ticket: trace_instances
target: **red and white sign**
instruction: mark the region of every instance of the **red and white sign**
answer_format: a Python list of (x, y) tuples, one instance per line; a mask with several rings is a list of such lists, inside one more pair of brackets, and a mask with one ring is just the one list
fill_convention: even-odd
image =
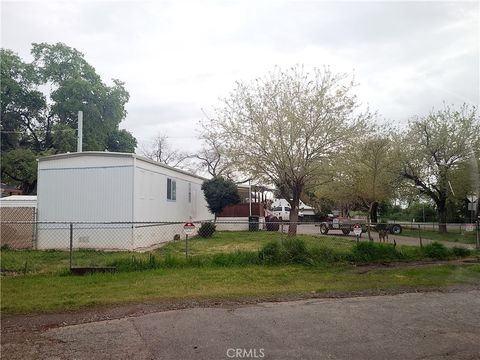
[(361, 225), (359, 224), (355, 224), (353, 228), (353, 231), (356, 236), (357, 236), (361, 235), (362, 231)]
[(185, 223), (183, 229), (184, 227), (184, 232), (187, 236), (188, 235), (192, 234), (195, 228), (195, 225), (192, 223)]
[(475, 224), (466, 224), (466, 226), (465, 230), (468, 232), (473, 232), (475, 227)]

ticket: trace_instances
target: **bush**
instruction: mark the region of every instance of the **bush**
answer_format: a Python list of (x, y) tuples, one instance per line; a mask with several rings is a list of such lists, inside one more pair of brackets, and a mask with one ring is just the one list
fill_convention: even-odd
[(303, 240), (295, 239), (286, 239), (281, 243), (274, 241), (267, 243), (260, 251), (258, 255), (259, 259), (264, 263), (271, 264), (286, 264), (290, 263), (307, 264), (312, 264), (313, 262), (309, 253)]
[(266, 263), (271, 263), (269, 264), (280, 262), (280, 246), (279, 242), (275, 241), (272, 241), (268, 243), (260, 250), (259, 255), (260, 260)]
[(448, 257), (449, 255), (449, 250), (442, 244), (437, 242), (433, 242), (423, 247), (422, 250), (423, 255), (429, 258), (436, 259), (444, 259)]
[(203, 238), (207, 238), (212, 237), (216, 230), (216, 226), (214, 223), (210, 222), (204, 222), (206, 223), (202, 223), (201, 226), (198, 231), (198, 235)]
[(347, 259), (354, 262), (371, 262), (389, 260), (398, 260), (404, 258), (404, 255), (400, 252), (396, 250), (393, 246), (385, 244), (381, 244), (370, 242), (361, 242), (356, 244), (352, 249), (350, 254), (347, 255)]
[(283, 241), (283, 246), (285, 254), (285, 258), (286, 262), (291, 263), (313, 263), (309, 253), (303, 240), (295, 239), (287, 239)]
[(470, 249), (465, 248), (461, 247), (453, 247), (451, 250), (454, 256), (460, 257), (464, 257), (472, 255)]

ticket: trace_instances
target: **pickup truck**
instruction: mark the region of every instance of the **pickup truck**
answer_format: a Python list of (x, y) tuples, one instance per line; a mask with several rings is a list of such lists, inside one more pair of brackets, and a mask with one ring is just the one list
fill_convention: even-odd
[[(348, 235), (353, 229), (354, 225), (359, 224), (362, 226), (362, 233), (367, 232), (367, 224), (365, 220), (358, 220), (346, 218), (337, 218), (331, 218), (316, 225), (320, 227), (320, 233), (325, 235), (331, 230), (341, 230), (343, 234)], [(380, 223), (376, 224), (372, 224), (372, 228), (377, 231), (381, 229), (386, 229), (389, 233), (397, 235), (402, 233), (402, 229), (401, 225), (392, 223)]]
[[(289, 206), (281, 205), (279, 206), (273, 207), (271, 211), (271, 214), (279, 219), (279, 220), (284, 221), (289, 221), (291, 208)], [(300, 209), (298, 215), (300, 222), (303, 216), (303, 213)]]

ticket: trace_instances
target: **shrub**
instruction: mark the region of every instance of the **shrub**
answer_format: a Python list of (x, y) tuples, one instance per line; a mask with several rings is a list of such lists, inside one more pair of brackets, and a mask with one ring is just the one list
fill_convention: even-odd
[(449, 252), (447, 248), (442, 244), (437, 242), (433, 242), (423, 247), (422, 250), (423, 255), (429, 258), (436, 259), (444, 259), (448, 257), (449, 256)]
[(472, 255), (470, 249), (465, 248), (461, 247), (453, 247), (451, 250), (453, 254), (454, 255), (458, 257), (464, 257)]
[(308, 252), (304, 241), (297, 239), (287, 239), (283, 241), (283, 246), (285, 254), (285, 258), (286, 262), (291, 263), (312, 263), (312, 260)]
[(259, 259), (263, 262), (273, 264), (271, 263), (276, 263), (280, 262), (280, 253), (281, 251), (279, 242), (275, 241), (272, 241), (268, 243), (260, 250), (259, 255)]
[(216, 230), (216, 227), (214, 223), (210, 222), (204, 222), (206, 223), (202, 223), (201, 226), (198, 231), (198, 235), (203, 238), (208, 238), (212, 236)]
[(274, 241), (267, 243), (260, 251), (258, 255), (259, 259), (264, 263), (271, 264), (286, 264), (290, 263), (307, 264), (312, 264), (313, 262), (309, 253), (303, 240), (295, 239), (287, 239), (282, 242)]
[(396, 250), (393, 246), (385, 244), (381, 244), (370, 242), (361, 242), (356, 244), (352, 249), (350, 254), (347, 255), (348, 260), (356, 262), (369, 262), (389, 260), (394, 260), (401, 259), (404, 257), (402, 253)]

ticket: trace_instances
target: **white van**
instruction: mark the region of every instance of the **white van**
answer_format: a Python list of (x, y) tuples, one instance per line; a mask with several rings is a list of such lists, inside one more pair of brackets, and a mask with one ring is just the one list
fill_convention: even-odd
[[(287, 199), (276, 199), (273, 203), (272, 205), (271, 212), (274, 216), (287, 222), (290, 218), (290, 212), (291, 208), (290, 204), (285, 200)], [(298, 215), (301, 219), (304, 215), (302, 210), (300, 209)]]

